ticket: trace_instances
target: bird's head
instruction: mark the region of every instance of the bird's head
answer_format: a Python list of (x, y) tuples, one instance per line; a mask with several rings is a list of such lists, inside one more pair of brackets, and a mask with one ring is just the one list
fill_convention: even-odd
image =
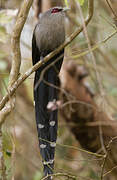
[(60, 12), (64, 12), (70, 9), (71, 8), (63, 7), (53, 7), (51, 10), (51, 14), (59, 13)]
[(41, 23), (46, 24), (54, 25), (57, 24), (55, 25), (59, 24), (62, 25), (60, 24), (64, 24), (64, 20), (65, 14), (66, 11), (70, 9), (66, 7), (55, 6), (57, 7), (53, 7), (51, 8), (47, 11), (43, 13), (40, 19), (40, 23), (43, 24)]

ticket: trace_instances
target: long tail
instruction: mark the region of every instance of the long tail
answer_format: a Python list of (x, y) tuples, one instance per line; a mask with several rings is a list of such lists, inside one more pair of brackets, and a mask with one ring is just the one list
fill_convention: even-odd
[[(58, 121), (57, 120), (57, 109), (56, 109), (53, 111), (49, 111), (47, 108), (48, 103), (51, 102), (58, 99), (57, 98), (58, 91), (55, 87), (55, 86), (59, 87), (58, 73), (60, 70), (62, 62), (62, 58), (60, 61), (56, 63), (56, 65), (51, 67), (46, 71), (45, 72), (43, 78), (40, 82), (38, 85), (38, 83), (41, 75), (42, 69), (41, 70), (37, 70), (35, 74), (34, 89), (35, 110), (36, 116), (37, 127), (39, 140), (40, 151), (42, 158), (44, 169), (44, 175), (46, 176), (53, 173), (54, 163), (54, 157), (56, 144), (57, 134)], [(51, 179), (51, 177), (47, 179)]]

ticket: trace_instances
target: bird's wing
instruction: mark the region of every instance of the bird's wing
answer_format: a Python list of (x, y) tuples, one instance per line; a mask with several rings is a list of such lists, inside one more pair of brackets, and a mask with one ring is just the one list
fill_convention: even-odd
[(32, 41), (32, 61), (33, 65), (37, 63), (40, 59), (40, 53), (36, 43), (35, 34), (35, 29), (34, 31)]

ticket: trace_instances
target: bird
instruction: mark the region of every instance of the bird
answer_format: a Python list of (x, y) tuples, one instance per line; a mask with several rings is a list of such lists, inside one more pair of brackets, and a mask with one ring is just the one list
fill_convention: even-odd
[[(64, 53), (64, 49), (59, 52), (59, 53), (49, 60), (46, 64), (42, 64), (40, 68), (36, 70), (35, 74), (34, 83), (34, 88), (33, 86), (34, 92), (35, 113), (37, 129), (39, 141), (40, 154), (41, 154), (43, 166), (44, 176), (48, 176), (48, 180), (52, 178), (51, 174), (53, 174), (54, 166), (54, 160), (56, 143), (57, 135), (58, 124), (58, 120), (57, 116), (58, 112), (57, 108), (54, 108), (54, 110), (50, 110), (47, 108), (49, 103), (52, 102), (52, 104), (56, 104), (58, 97), (58, 92), (57, 87), (59, 87), (60, 86), (59, 79), (58, 75), (60, 71), (62, 65)], [(43, 62), (44, 57), (54, 50), (62, 44), (64, 43), (65, 39), (65, 12), (70, 8), (64, 7), (53, 7), (48, 10), (41, 15), (38, 22), (35, 27), (33, 32), (32, 43), (32, 62), (34, 66), (38, 61), (42, 61)]]

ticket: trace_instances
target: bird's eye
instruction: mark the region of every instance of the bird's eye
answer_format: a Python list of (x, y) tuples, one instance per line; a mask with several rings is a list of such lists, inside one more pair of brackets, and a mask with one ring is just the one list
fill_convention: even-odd
[(57, 13), (63, 10), (59, 8), (53, 8), (51, 12), (52, 13)]

